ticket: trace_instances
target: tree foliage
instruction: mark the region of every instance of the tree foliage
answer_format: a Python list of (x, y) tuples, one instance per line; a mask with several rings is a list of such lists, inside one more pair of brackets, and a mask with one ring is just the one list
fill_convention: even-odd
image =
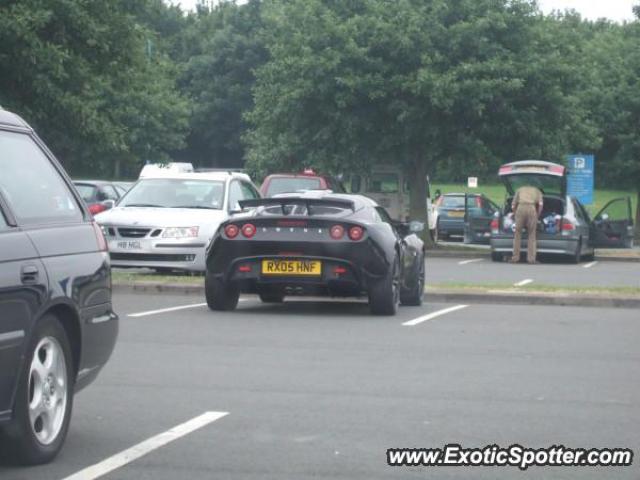
[(145, 3), (117, 0), (106, 2), (82, 2), (75, 0), (51, 0), (47, 2), (36, 0), (7, 0), (0, 7), (0, 104), (19, 113), (35, 126), (69, 169), (78, 172), (96, 174), (113, 174), (113, 166), (148, 158), (166, 158), (167, 152), (182, 145), (187, 119), (187, 105), (175, 88), (174, 66), (158, 51), (153, 56), (147, 47), (156, 35), (137, 20)]

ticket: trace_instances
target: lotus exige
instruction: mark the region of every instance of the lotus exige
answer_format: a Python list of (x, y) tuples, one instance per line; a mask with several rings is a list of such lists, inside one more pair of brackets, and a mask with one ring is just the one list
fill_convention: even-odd
[(205, 286), (207, 303), (212, 310), (234, 310), (240, 293), (257, 293), (265, 303), (279, 303), (288, 295), (313, 295), (349, 297), (368, 297), (372, 314), (395, 315), (399, 303), (406, 305), (421, 305), (424, 285), (424, 243), (414, 234), (424, 226), (418, 222), (402, 223), (392, 221), (386, 211), (369, 198), (358, 195), (336, 194), (324, 191), (310, 191), (297, 194), (287, 194), (272, 198), (240, 201), (241, 210), (220, 226), (207, 251)]

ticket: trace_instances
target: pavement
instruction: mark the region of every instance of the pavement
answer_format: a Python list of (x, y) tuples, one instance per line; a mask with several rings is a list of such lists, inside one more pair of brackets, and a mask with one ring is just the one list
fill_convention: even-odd
[[(236, 312), (209, 312), (201, 295), (115, 293), (114, 302), (122, 321), (119, 341), (112, 358), (95, 383), (76, 397), (70, 433), (61, 455), (49, 466), (30, 468), (0, 468), (2, 480), (64, 479), (71, 475), (88, 480), (101, 471), (109, 479), (312, 479), (324, 478), (373, 479), (405, 478), (544, 479), (638, 479), (639, 466), (602, 468), (532, 467), (525, 474), (513, 467), (429, 468), (388, 467), (385, 454), (390, 447), (441, 447), (450, 442), (467, 447), (518, 443), (525, 446), (616, 447), (640, 448), (640, 354), (636, 345), (640, 334), (637, 310), (536, 306), (426, 304), (422, 307), (402, 307), (397, 317), (371, 317), (365, 302), (301, 300), (266, 306), (254, 297), (243, 297)], [(194, 431), (170, 430), (192, 419), (199, 425)], [(157, 448), (144, 440), (160, 435), (169, 442)], [(215, 415), (202, 423), (203, 412), (229, 412), (220, 419)], [(130, 447), (137, 448), (126, 455), (108, 459)]]

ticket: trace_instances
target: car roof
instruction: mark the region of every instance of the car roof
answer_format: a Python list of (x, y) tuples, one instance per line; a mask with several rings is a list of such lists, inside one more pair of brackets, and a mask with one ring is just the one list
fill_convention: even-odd
[(201, 180), (226, 181), (230, 179), (240, 179), (248, 181), (252, 181), (246, 173), (227, 171), (217, 171), (215, 172), (185, 172), (181, 173), (175, 172), (165, 172), (156, 176), (152, 174), (141, 178), (140, 180), (158, 179), (195, 180)]
[(271, 174), (264, 178), (266, 179), (281, 178), (323, 178), (321, 179), (334, 178), (330, 175), (321, 174), (315, 173), (278, 173), (276, 174)]
[(274, 198), (285, 198), (289, 197), (298, 198), (323, 199), (332, 200), (345, 200), (354, 202), (356, 209), (357, 210), (366, 206), (371, 207), (375, 207), (379, 205), (376, 202), (368, 197), (362, 195), (350, 194), (334, 193), (328, 190), (308, 190), (300, 192), (283, 193), (275, 195)]
[(443, 197), (464, 197), (465, 195), (469, 197), (479, 197), (484, 195), (480, 193), (463, 193), (465, 192), (459, 193), (455, 193), (451, 192), (453, 193), (447, 193), (440, 195)]
[(15, 127), (26, 128), (30, 129), (30, 127), (22, 118), (15, 114), (3, 109), (0, 105), (0, 126), (6, 126)]

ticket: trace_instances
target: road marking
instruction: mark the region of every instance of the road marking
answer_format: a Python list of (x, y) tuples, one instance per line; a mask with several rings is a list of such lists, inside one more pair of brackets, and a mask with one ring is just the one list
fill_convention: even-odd
[(583, 268), (590, 268), (598, 264), (598, 261), (593, 261), (584, 265), (583, 264)]
[(449, 313), (469, 307), (466, 305), (458, 305), (451, 307), (447, 308), (428, 314), (422, 316), (406, 322), (401, 325), (405, 326), (414, 326), (424, 322)]
[(533, 279), (525, 279), (521, 281), (514, 284), (514, 286), (518, 287), (523, 286), (529, 284), (533, 282)]
[(65, 478), (62, 480), (93, 480), (103, 476), (163, 446), (211, 423), (227, 415), (229, 412), (223, 412), (209, 411), (184, 423), (170, 429), (133, 446), (98, 463), (88, 467)]
[(458, 262), (458, 265), (464, 265), (477, 262), (483, 261), (485, 259), (479, 258), (475, 259), (466, 260)]
[(199, 304), (194, 304), (178, 306), (161, 309), (147, 311), (129, 314), (126, 316), (135, 318), (168, 312), (176, 311), (186, 309), (201, 307), (208, 305), (205, 303), (197, 303)]
[[(142, 317), (157, 314), (181, 310), (186, 309), (202, 307), (208, 305), (205, 303), (196, 303), (198, 304), (193, 304), (171, 307), (160, 309), (129, 314), (126, 315), (129, 317), (135, 318)], [(240, 298), (238, 302), (243, 302), (252, 301), (252, 298)]]

